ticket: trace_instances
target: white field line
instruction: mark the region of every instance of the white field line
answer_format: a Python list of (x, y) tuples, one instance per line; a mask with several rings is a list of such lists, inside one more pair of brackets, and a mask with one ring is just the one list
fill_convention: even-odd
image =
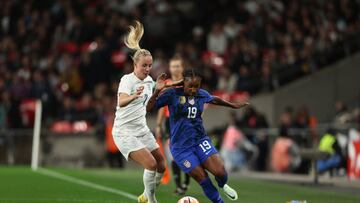
[(84, 180), (70, 176), (65, 175), (54, 171), (42, 168), (35, 171), (35, 172), (48, 176), (66, 181), (84, 186), (102, 191), (103, 191), (119, 195), (127, 198), (133, 200), (137, 200), (137, 196), (134, 195), (130, 193), (120, 190), (101, 185)]
[[(94, 202), (97, 200), (87, 200), (73, 199), (55, 198), (54, 199), (50, 198), (0, 198), (0, 202), (20, 202), (18, 201), (25, 202), (59, 202)], [(113, 200), (112, 202), (114, 202)]]

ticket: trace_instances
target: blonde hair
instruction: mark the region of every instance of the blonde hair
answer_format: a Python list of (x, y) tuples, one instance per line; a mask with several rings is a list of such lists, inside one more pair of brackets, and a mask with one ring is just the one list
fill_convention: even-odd
[(144, 33), (144, 28), (142, 24), (139, 21), (135, 21), (135, 24), (129, 26), (129, 32), (127, 36), (125, 36), (124, 41), (125, 45), (130, 49), (135, 50), (135, 52), (133, 56), (132, 57), (133, 61), (136, 62), (139, 60), (140, 56), (147, 56), (147, 55), (151, 56), (151, 55), (150, 51), (141, 48), (139, 44), (140, 41)]

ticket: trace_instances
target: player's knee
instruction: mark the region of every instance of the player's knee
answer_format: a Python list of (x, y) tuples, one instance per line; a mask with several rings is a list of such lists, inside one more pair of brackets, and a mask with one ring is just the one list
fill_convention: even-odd
[(206, 177), (207, 176), (197, 175), (192, 175), (193, 178), (199, 183), (203, 181)]
[(161, 173), (162, 173), (166, 170), (165, 161), (162, 157), (161, 159), (157, 160), (157, 171)]
[(214, 172), (214, 174), (213, 175), (217, 177), (221, 177), (226, 176), (227, 172), (226, 174), (226, 171), (224, 167), (218, 167)]
[(149, 170), (154, 171), (157, 169), (157, 163), (155, 159), (154, 158), (149, 160), (148, 160), (145, 166), (145, 168)]
[(162, 173), (165, 172), (166, 168), (165, 163), (165, 161), (162, 161), (162, 162), (158, 164), (158, 171)]
[(206, 179), (207, 178), (207, 174), (204, 172), (191, 172), (189, 175), (193, 178), (199, 183)]

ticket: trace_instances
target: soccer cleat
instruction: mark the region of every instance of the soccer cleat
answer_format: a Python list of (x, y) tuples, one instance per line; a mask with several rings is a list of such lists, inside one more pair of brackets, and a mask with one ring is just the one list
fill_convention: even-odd
[(175, 189), (174, 194), (181, 196), (185, 194), (185, 191), (181, 188), (178, 187), (177, 189), (176, 187), (176, 191)]
[(224, 192), (229, 199), (233, 201), (237, 200), (238, 199), (238, 195), (236, 191), (229, 186), (230, 185), (225, 184), (223, 188)]
[(148, 203), (148, 201), (145, 195), (145, 193), (142, 193), (138, 198), (138, 203)]
[(185, 184), (182, 184), (181, 188), (186, 192), (188, 188), (188, 185), (184, 183)]

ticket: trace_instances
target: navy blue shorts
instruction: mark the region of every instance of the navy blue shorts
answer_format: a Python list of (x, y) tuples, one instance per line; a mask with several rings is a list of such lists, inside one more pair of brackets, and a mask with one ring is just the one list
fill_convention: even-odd
[(209, 137), (204, 137), (206, 138), (201, 139), (197, 144), (185, 150), (183, 148), (180, 153), (176, 150), (171, 150), (174, 160), (179, 167), (186, 173), (190, 172), (195, 168), (200, 165), (204, 162), (212, 155), (218, 153), (218, 152), (213, 145)]

